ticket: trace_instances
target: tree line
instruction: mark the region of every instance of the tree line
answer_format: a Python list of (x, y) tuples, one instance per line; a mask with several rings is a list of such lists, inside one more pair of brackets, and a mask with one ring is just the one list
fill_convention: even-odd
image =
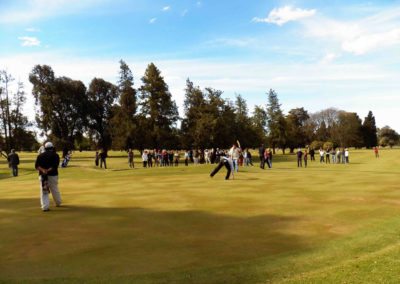
[[(87, 88), (82, 81), (64, 77), (57, 77), (49, 65), (35, 65), (28, 77), (33, 86), (32, 93), (35, 100), (35, 125), (41, 136), (53, 141), (57, 148), (65, 152), (72, 149), (87, 150), (91, 149), (118, 150), (133, 148), (138, 149), (158, 149), (162, 148), (177, 149), (185, 149), (226, 148), (236, 141), (240, 141), (243, 147), (255, 147), (264, 144), (274, 150), (278, 148), (292, 152), (295, 148), (309, 145), (314, 148), (325, 147), (365, 147), (369, 148), (379, 145), (391, 147), (399, 143), (399, 134), (388, 126), (378, 130), (371, 110), (363, 120), (356, 113), (330, 108), (312, 114), (302, 107), (292, 109), (284, 115), (276, 92), (271, 89), (267, 94), (265, 105), (257, 105), (250, 114), (246, 101), (239, 93), (233, 101), (223, 97), (223, 92), (210, 87), (203, 89), (193, 83), (189, 78), (186, 82), (183, 117), (179, 116), (178, 108), (160, 71), (153, 63), (149, 64), (141, 80), (141, 87), (135, 88), (133, 73), (127, 64), (121, 59), (118, 80), (115, 84), (100, 78), (94, 78)], [(16, 91), (10, 91), (10, 84), (14, 79), (5, 71), (0, 71), (0, 124), (1, 128), (0, 147), (7, 149), (32, 150), (38, 146), (32, 126), (21, 110), (26, 101), (26, 95), (22, 84), (18, 82)]]

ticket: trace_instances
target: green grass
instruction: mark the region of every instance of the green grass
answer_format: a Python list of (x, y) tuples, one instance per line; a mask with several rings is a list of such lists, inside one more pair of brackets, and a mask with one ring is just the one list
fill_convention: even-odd
[(108, 171), (94, 168), (93, 153), (75, 153), (68, 169), (60, 169), (60, 185), (64, 206), (59, 208), (52, 207), (49, 213), (42, 213), (39, 206), (39, 186), (36, 172), (33, 168), (35, 154), (21, 153), (20, 178), (11, 178), (4, 159), (0, 159), (0, 282), (73, 283), (280, 283), (398, 283), (400, 275), (400, 149), (381, 150), (381, 159), (375, 159), (372, 151), (351, 151), (351, 165), (322, 165), (317, 162), (309, 163), (309, 168), (297, 169), (294, 155), (275, 155), (273, 170), (262, 170), (257, 167), (243, 168), (233, 181), (224, 181), (224, 170), (212, 179), (208, 176), (213, 167), (207, 165), (170, 168), (128, 169), (124, 153), (114, 152), (108, 160)]

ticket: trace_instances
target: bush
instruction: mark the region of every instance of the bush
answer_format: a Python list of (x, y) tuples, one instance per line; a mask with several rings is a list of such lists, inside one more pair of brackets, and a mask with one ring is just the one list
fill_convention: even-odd
[(319, 149), (323, 147), (324, 146), (324, 142), (322, 141), (313, 141), (310, 145), (310, 149), (318, 150)]
[(332, 149), (334, 145), (333, 144), (332, 142), (328, 141), (329, 142), (325, 142), (323, 145), (323, 149), (328, 150)]

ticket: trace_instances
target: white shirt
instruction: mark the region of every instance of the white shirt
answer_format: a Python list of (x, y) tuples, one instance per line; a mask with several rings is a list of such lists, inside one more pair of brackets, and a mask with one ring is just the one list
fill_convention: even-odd
[(142, 158), (143, 161), (148, 161), (148, 154), (147, 153), (143, 153)]
[(229, 152), (230, 157), (233, 159), (239, 159), (240, 155), (240, 151), (239, 148), (236, 148), (232, 147)]

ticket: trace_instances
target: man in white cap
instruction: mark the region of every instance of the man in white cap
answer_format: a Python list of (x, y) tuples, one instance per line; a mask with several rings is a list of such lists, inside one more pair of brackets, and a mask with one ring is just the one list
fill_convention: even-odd
[(41, 208), (45, 212), (49, 211), (49, 207), (50, 203), (49, 198), (50, 191), (52, 195), (57, 207), (61, 206), (61, 196), (58, 187), (58, 168), (60, 160), (59, 155), (55, 151), (53, 144), (50, 141), (44, 144), (45, 151), (36, 158), (35, 168), (39, 171), (40, 189)]

